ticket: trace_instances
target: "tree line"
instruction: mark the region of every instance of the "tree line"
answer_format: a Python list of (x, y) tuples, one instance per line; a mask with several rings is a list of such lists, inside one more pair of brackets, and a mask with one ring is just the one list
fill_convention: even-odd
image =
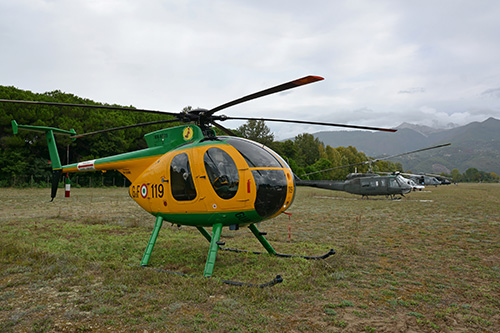
[(489, 172), (481, 171), (476, 168), (468, 168), (464, 173), (460, 173), (458, 169), (453, 169), (448, 176), (455, 182), (500, 182), (500, 176), (493, 172)]
[[(17, 136), (12, 133), (11, 120), (15, 119), (20, 124), (47, 126), (65, 129), (74, 129), (78, 133), (85, 133), (107, 128), (168, 119), (170, 116), (118, 110), (94, 109), (0, 103), (0, 186), (24, 186), (33, 185), (46, 186), (51, 174), (47, 144), (44, 134), (30, 131), (20, 131)], [(274, 136), (263, 121), (252, 120), (232, 131), (241, 136), (262, 143), (280, 154), (288, 163), (296, 175), (304, 179), (325, 179), (342, 180), (351, 172), (368, 172), (368, 164), (341, 168), (337, 167), (359, 163), (370, 160), (367, 156), (352, 146), (335, 148), (325, 145), (311, 134), (299, 134), (295, 138), (283, 141), (275, 141)], [(74, 141), (65, 135), (56, 137), (62, 164), (67, 164), (147, 148), (143, 136), (148, 133), (169, 126), (176, 126), (181, 123), (172, 123), (127, 129), (80, 138)], [(100, 103), (56, 90), (45, 93), (35, 93), (12, 87), (0, 86), (0, 99), (7, 99), (96, 105), (119, 106)], [(126, 185), (125, 178), (117, 172), (106, 172), (105, 174), (87, 173), (78, 173), (77, 180), (79, 185), (88, 186)], [(463, 174), (454, 169), (452, 175), (455, 181), (498, 181), (498, 176), (470, 169)], [(374, 172), (386, 172), (403, 171), (402, 164), (388, 161), (379, 161), (371, 165)], [(333, 169), (328, 171), (310, 175), (306, 174), (327, 169)]]
[[(74, 107), (60, 107), (40, 105), (27, 105), (4, 103), (0, 103), (0, 186), (24, 186), (28, 184), (43, 184), (51, 174), (48, 150), (45, 134), (31, 131), (19, 131), (18, 135), (13, 135), (11, 121), (15, 120), (20, 124), (55, 127), (68, 130), (73, 128), (78, 133), (83, 133), (120, 126), (168, 119), (169, 116), (117, 110), (89, 109)], [(151, 125), (146, 128), (140, 127), (85, 137), (73, 141), (67, 136), (55, 135), (61, 161), (64, 164), (93, 159), (140, 149), (148, 147), (143, 138), (144, 134), (160, 129), (163, 125)], [(14, 87), (0, 86), (0, 98), (4, 99), (99, 105), (109, 105), (78, 97), (72, 94), (55, 91), (44, 93), (35, 93), (18, 89)], [(113, 179), (119, 183), (123, 183), (121, 176), (116, 172), (107, 172), (104, 178), (87, 173), (82, 173), (78, 175), (81, 184), (86, 185), (95, 178), (94, 185), (107, 184)]]

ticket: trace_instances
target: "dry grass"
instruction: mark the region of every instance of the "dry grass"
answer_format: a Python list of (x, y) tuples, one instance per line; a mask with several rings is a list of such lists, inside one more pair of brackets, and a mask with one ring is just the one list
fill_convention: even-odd
[[(291, 209), (291, 219), (284, 215), (260, 225), (277, 251), (285, 253), (320, 254), (333, 247), (338, 254), (322, 262), (223, 252), (219, 252), (214, 274), (219, 277), (250, 282), (264, 282), (281, 273), (285, 280), (282, 284), (266, 289), (227, 286), (214, 279), (180, 277), (138, 267), (155, 219), (143, 211), (129, 198), (126, 189), (73, 189), (71, 198), (58, 197), (54, 203), (48, 203), (49, 189), (0, 189), (0, 266), (0, 331), (149, 331), (162, 330), (191, 331), (201, 330), (238, 331), (351, 331), (500, 331), (500, 184), (461, 184), (457, 186), (432, 187), (398, 201), (377, 199), (365, 200), (345, 193), (301, 188)], [(152, 267), (179, 271), (201, 276), (209, 245), (196, 230), (164, 224), (150, 262)], [(232, 231), (223, 229), (223, 239), (228, 246), (263, 251), (248, 230)]]

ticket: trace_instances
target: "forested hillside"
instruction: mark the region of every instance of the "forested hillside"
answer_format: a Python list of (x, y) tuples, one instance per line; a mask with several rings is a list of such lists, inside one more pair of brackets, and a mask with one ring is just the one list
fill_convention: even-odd
[[(19, 186), (32, 181), (36, 183), (44, 182), (50, 174), (49, 155), (45, 135), (41, 133), (20, 130), (18, 135), (12, 135), (11, 121), (15, 119), (19, 124), (23, 124), (55, 127), (68, 130), (72, 128), (78, 133), (84, 133), (107, 128), (151, 121), (168, 119), (169, 117), (144, 113), (109, 110), (93, 110), (78, 108), (11, 104), (0, 102), (0, 186)], [(121, 153), (146, 147), (146, 143), (142, 138), (144, 134), (161, 128), (161, 124), (144, 128), (136, 128), (91, 136), (73, 141), (66, 136), (56, 136), (60, 156), (62, 164), (71, 163)], [(82, 104), (101, 104), (88, 99), (84, 99), (71, 94), (56, 91), (40, 94), (25, 91), (12, 87), (0, 86), (0, 99), (30, 100)], [(89, 175), (79, 174), (80, 181), (85, 183)], [(67, 149), (69, 145), (69, 162), (67, 158)], [(111, 173), (107, 178), (114, 177)]]
[[(20, 130), (18, 135), (13, 135), (11, 121), (16, 120), (19, 124), (47, 126), (69, 130), (73, 129), (78, 133), (85, 133), (103, 129), (169, 119), (169, 116), (129, 111), (36, 105), (27, 105), (0, 103), (0, 186), (47, 186), (51, 173), (48, 150), (45, 135), (41, 133)], [(250, 121), (233, 131), (244, 137), (262, 143), (271, 148), (287, 160), (295, 174), (304, 179), (343, 179), (351, 172), (368, 172), (368, 164), (341, 168), (308, 176), (304, 174), (336, 167), (360, 163), (369, 160), (368, 156), (351, 145), (335, 147), (325, 144), (313, 135), (304, 133), (283, 142), (274, 141), (274, 137), (263, 121)], [(55, 136), (62, 164), (73, 163), (145, 148), (146, 144), (143, 136), (147, 133), (169, 126), (176, 126), (180, 123), (153, 125), (109, 132), (72, 140), (66, 136)], [(11, 87), (0, 86), (0, 99), (28, 100), (77, 104), (105, 105), (67, 93), (56, 91), (40, 94)], [(115, 185), (122, 186), (126, 185), (125, 178), (117, 172), (97, 173), (90, 172), (72, 175), (72, 184), (89, 186)], [(401, 163), (385, 161), (379, 161), (372, 165), (374, 171), (404, 171)], [(453, 170), (457, 180), (489, 180), (489, 174), (477, 172), (467, 174), (475, 177), (463, 177), (457, 170)]]

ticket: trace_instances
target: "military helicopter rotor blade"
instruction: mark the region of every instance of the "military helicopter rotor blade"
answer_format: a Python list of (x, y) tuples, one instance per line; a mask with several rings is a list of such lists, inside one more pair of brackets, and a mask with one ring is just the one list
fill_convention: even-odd
[(429, 150), (443, 147), (452, 145), (450, 144), (452, 143), (445, 143), (447, 144), (442, 144), (425, 148), (420, 149), (412, 151), (394, 155), (390, 156), (373, 159), (372, 161), (376, 162), (379, 161), (402, 156), (420, 152)]
[(183, 120), (177, 119), (171, 119), (165, 120), (155, 121), (124, 126), (112, 128), (105, 129), (96, 131), (79, 134), (74, 135), (69, 137), (73, 139), (74, 139), (92, 135), (104, 133), (113, 131), (126, 129), (151, 125), (166, 123), (179, 122)]
[(303, 174), (300, 176), (306, 176), (319, 173), (325, 172), (338, 169), (350, 167), (354, 166), (358, 166), (368, 164), (372, 162), (370, 161), (365, 161), (363, 162), (362, 162), (351, 164), (334, 167), (318, 171)]
[(170, 112), (157, 110), (141, 109), (134, 108), (128, 107), (124, 107), (105, 105), (81, 104), (52, 102), (34, 101), (16, 100), (0, 99), (0, 102), (5, 103), (14, 103), (21, 104), (40, 105), (61, 107), (76, 107), (96, 109), (119, 110), (128, 111), (141, 112), (157, 114), (165, 115), (169, 115), (178, 117), (181, 114), (178, 112)]
[(432, 177), (441, 177), (446, 179), (451, 180), (452, 178), (440, 175), (428, 173), (417, 173), (419, 174), (411, 173), (401, 173), (401, 174), (413, 177), (421, 177), (425, 176)]
[(449, 180), (453, 179), (451, 177), (447, 177), (442, 175), (433, 174), (429, 173), (426, 173), (425, 175), (433, 177), (441, 177)]
[(311, 75), (295, 80), (273, 87), (248, 95), (226, 103), (216, 107), (209, 110), (208, 113), (210, 115), (216, 112), (230, 107), (239, 104), (255, 99), (272, 94), (304, 85), (319, 81), (324, 80), (324, 78), (317, 76), (313, 76)]
[[(406, 155), (424, 151), (443, 147), (451, 145), (451, 143), (445, 143), (447, 144), (442, 144), (430, 147), (420, 149), (395, 155), (368, 160), (363, 162), (346, 165), (340, 166), (335, 167), (322, 170), (304, 174), (301, 176), (305, 176), (313, 174), (320, 173), (337, 169), (349, 167), (375, 163), (376, 162)], [(400, 173), (403, 174), (405, 173)], [(406, 174), (409, 175), (411, 174)]]
[(239, 117), (233, 117), (225, 116), (223, 120), (258, 120), (276, 122), (296, 123), (301, 124), (320, 125), (324, 126), (328, 126), (348, 128), (368, 130), (382, 131), (389, 132), (395, 132), (398, 130), (396, 129), (380, 128), (376, 127), (364, 126), (357, 125), (341, 124), (322, 122), (307, 121), (299, 120), (282, 119), (264, 118)]

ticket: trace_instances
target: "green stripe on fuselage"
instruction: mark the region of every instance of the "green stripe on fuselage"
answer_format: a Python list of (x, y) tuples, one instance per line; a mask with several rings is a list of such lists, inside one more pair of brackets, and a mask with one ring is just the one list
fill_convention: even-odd
[(217, 223), (222, 223), (223, 226), (236, 225), (245, 226), (254, 223), (260, 222), (264, 220), (255, 210), (250, 210), (246, 211), (230, 212), (215, 213), (217, 212), (210, 213), (206, 212), (200, 213), (161, 213), (163, 212), (151, 213), (155, 216), (162, 216), (164, 220), (175, 224), (193, 226), (198, 226), (209, 227)]

